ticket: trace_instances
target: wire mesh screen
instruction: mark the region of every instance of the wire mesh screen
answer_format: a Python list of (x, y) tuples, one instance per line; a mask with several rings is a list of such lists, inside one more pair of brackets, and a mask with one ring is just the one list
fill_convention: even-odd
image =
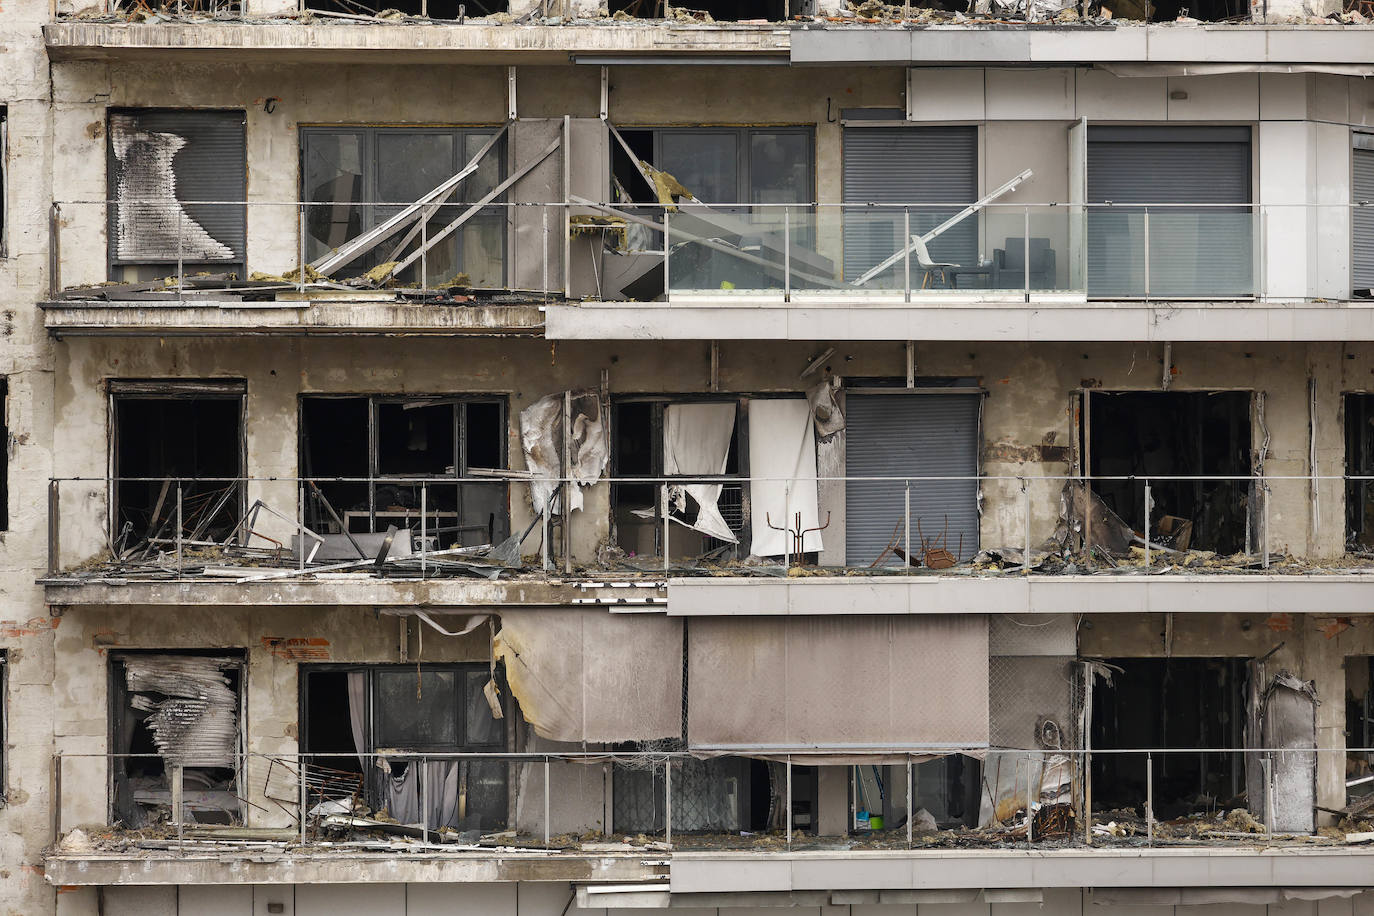
[(1081, 747), (1079, 712), (1082, 707), (1082, 669), (1073, 656), (994, 656), (989, 659), (989, 742), (992, 747), (1032, 750), (1075, 750)]
[[(689, 758), (675, 758), (672, 765), (672, 823), (674, 831), (721, 832), (738, 832), (747, 813), (748, 797), (749, 761), (742, 758), (723, 757), (704, 760)], [(613, 786), (613, 829), (618, 833), (654, 833), (664, 831), (666, 803), (663, 766), (648, 770), (618, 764), (615, 768)]]

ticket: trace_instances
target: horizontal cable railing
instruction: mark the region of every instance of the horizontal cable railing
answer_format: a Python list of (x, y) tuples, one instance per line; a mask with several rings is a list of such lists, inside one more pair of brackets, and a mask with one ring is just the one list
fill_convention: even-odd
[[(609, 525), (628, 543), (631, 528), (654, 550), (625, 564), (626, 570), (669, 574), (685, 564), (771, 556), (779, 567), (828, 565), (883, 573), (922, 567), (937, 570), (979, 562), (1030, 574), (1051, 555), (1146, 568), (1186, 564), (1212, 556), (1233, 557), (1232, 566), (1269, 569), (1274, 559), (1268, 506), (1273, 488), (1291, 488), (1308, 501), (1322, 499), (1322, 487), (1369, 487), (1374, 477), (1357, 475), (1097, 475), (1009, 474), (768, 477), (759, 475), (621, 476), (587, 479), (485, 468), (481, 475), (286, 477), (71, 477), (50, 479), (48, 497), (49, 573), (213, 575), (245, 582), (338, 571), (430, 576), (475, 575), (495, 578), (523, 569), (526, 544), (539, 551), (535, 568), (572, 570), (574, 533), (602, 541)], [(594, 484), (610, 487), (610, 517), (579, 510), (566, 519), (559, 508), (576, 487)], [(848, 495), (848, 515), (835, 516), (835, 498), (824, 491), (842, 486)], [(844, 561), (834, 559), (851, 526), (866, 531), (862, 544), (850, 537)], [(749, 574), (743, 567), (719, 566), (729, 574)]]
[[(737, 751), (735, 757), (769, 760), (783, 814), (769, 830), (791, 848), (795, 840), (818, 833), (816, 821), (796, 823), (796, 770), (838, 765), (849, 769), (848, 834), (877, 840), (881, 848), (917, 848), (916, 811), (915, 778), (921, 766), (941, 756), (970, 755), (983, 772), (981, 802), (991, 812), (975, 828), (955, 828), (962, 849), (976, 848), (979, 837), (1000, 850), (1015, 842), (1120, 845), (1195, 845), (1211, 841), (1309, 839), (1321, 811), (1352, 824), (1374, 812), (1374, 776), (1345, 779), (1349, 803), (1341, 809), (1320, 806), (1314, 785), (1309, 802), (1291, 796), (1294, 772), (1314, 774), (1355, 760), (1374, 761), (1374, 748), (1302, 746), (975, 748), (931, 745), (915, 751), (900, 745), (884, 749), (838, 745)], [(338, 836), (357, 832), (464, 853), (486, 848), (500, 854), (576, 851), (582, 839), (554, 829), (553, 800), (560, 775), (553, 768), (568, 765), (613, 767), (627, 781), (635, 771), (647, 775), (661, 825), (649, 830), (609, 824), (601, 836), (632, 832), (661, 836), (668, 847), (674, 846), (674, 807), (697, 804), (694, 793), (712, 793), (711, 778), (687, 770), (718, 754), (687, 749), (643, 751), (488, 752), (397, 749), (351, 753), (237, 753), (230, 768), (217, 759), (209, 767), (233, 772), (226, 783), (235, 802), (231, 826), (262, 830), (261, 835), (222, 833), (228, 843), (265, 843), (302, 849), (338, 847)], [(168, 847), (178, 851), (216, 837), (216, 826), (194, 820), (202, 778), (187, 786), (186, 771), (207, 769), (193, 760), (148, 753), (58, 753), (53, 756), (53, 831), (56, 838), (104, 807), (114, 828), (121, 826), (103, 793), (112, 784), (116, 797), (131, 763), (161, 764), (166, 801), (144, 802), (165, 809)], [(1160, 818), (1156, 811), (1169, 803), (1156, 791), (1155, 780), (1173, 761), (1228, 756), (1260, 797), (1213, 800), (1183, 818)], [(512, 830), (503, 812), (487, 827), (461, 832), (446, 813), (443, 782), (450, 776), (434, 764), (484, 769), (493, 797), (469, 787), (464, 797), (469, 810), (494, 801), (504, 810), (511, 793), (520, 794), (526, 811), (532, 830)], [(368, 776), (414, 766), (414, 819), (373, 818), (381, 792)], [(1130, 804), (1101, 812), (1094, 811), (1094, 758), (1141, 768), (1129, 782)], [(868, 768), (898, 796), (901, 821), (889, 828), (856, 817), (866, 803), (862, 781)], [(738, 830), (677, 830), (693, 834), (692, 848), (750, 849), (730, 839)], [(1290, 817), (1295, 803), (1311, 826), (1285, 829), (1275, 822), (1279, 802)], [(1127, 809), (1137, 811), (1140, 833), (1117, 828)], [(580, 787), (615, 792), (613, 781), (580, 782)], [(137, 827), (128, 833), (131, 849), (151, 837)], [(1188, 820), (1193, 828), (1181, 836), (1173, 829)], [(608, 800), (597, 798), (591, 807), (599, 810)], [(1003, 767), (1010, 768), (1012, 779), (1001, 779)]]

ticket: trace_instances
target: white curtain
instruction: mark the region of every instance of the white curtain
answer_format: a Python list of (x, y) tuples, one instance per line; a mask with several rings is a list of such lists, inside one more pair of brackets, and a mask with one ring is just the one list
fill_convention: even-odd
[[(780, 556), (792, 550), (799, 512), (801, 529), (810, 531), (804, 536), (804, 552), (819, 552), (822, 548), (819, 516), (815, 435), (810, 405), (805, 398), (757, 399), (749, 401), (749, 467), (751, 478), (751, 513), (752, 553), (758, 556)], [(791, 534), (775, 529), (789, 529)]]
[[(665, 411), (664, 469), (666, 475), (718, 476), (725, 472), (735, 424), (735, 405), (731, 403), (670, 404)], [(685, 509), (684, 494), (691, 497), (698, 507), (697, 519), (690, 527), (714, 538), (734, 543), (738, 539), (720, 514), (718, 501), (722, 488), (721, 484), (684, 484), (672, 488), (672, 497), (678, 509)]]
[(365, 742), (366, 690), (366, 672), (356, 671), (347, 673), (347, 689), (351, 730), (354, 744), (363, 772), (367, 772), (367, 763), (363, 756), (367, 750)]

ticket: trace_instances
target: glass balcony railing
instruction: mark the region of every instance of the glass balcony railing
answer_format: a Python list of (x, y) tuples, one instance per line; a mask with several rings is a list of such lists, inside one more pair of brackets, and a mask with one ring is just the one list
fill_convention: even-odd
[[(171, 201), (69, 202), (55, 204), (51, 224), (54, 298), (205, 298), (213, 294), (256, 297), (347, 288), (390, 289), (422, 300), (462, 293), (504, 292), (535, 299), (618, 301), (766, 300), (849, 304), (896, 302), (1066, 302), (1171, 299), (1342, 299), (1367, 293), (1368, 279), (1340, 259), (1340, 246), (1311, 255), (1330, 267), (1313, 273), (1290, 257), (1294, 225), (1348, 226), (1368, 205), (1278, 206), (1111, 204), (863, 205), (844, 204), (722, 205), (685, 201), (676, 206), (604, 204), (575, 197), (571, 203), (465, 203)], [(207, 229), (235, 222), (229, 245), (217, 241)], [(124, 239), (155, 228), (157, 236), (130, 247)]]

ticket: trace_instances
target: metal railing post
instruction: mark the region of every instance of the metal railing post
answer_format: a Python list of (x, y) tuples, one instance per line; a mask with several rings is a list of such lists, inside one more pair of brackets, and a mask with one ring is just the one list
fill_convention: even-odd
[[(1084, 822), (1084, 841), (1086, 845), (1092, 845), (1092, 784), (1091, 751), (1087, 750), (1084, 754), (1083, 779), (1084, 789), (1084, 802), (1083, 806)], [(1087, 675), (1090, 684), (1091, 673)]]
[(421, 245), (420, 254), (421, 289), (428, 289), (428, 284), (427, 280), (428, 276), (427, 265), (428, 240), (427, 225), (428, 221), (422, 211), (420, 222)]
[(1152, 753), (1147, 752), (1146, 792), (1147, 791), (1145, 815), (1147, 831), (1147, 844), (1152, 846), (1153, 842), (1154, 815), (1153, 810), (1153, 778)]
[(544, 301), (548, 301), (549, 281), (549, 233), (548, 208), (544, 206), (541, 210), (542, 220), (542, 256), (541, 291)]
[[(49, 232), (50, 236), (49, 261), (49, 289), (50, 295), (54, 296), (62, 290), (61, 281), (61, 206), (54, 201), (50, 208)], [(108, 226), (108, 210), (106, 210), (106, 220)]]
[(906, 760), (906, 788), (907, 806), (906, 829), (906, 840), (908, 848), (913, 847), (913, 825), (915, 809), (914, 796), (913, 763), (909, 753)]
[(184, 784), (183, 780), (184, 768), (180, 763), (172, 765), (171, 794), (171, 802), (173, 822), (176, 827), (179, 852), (184, 843)]
[(784, 207), (784, 302), (791, 302), (791, 244), (790, 221), (790, 207)]
[(1266, 837), (1272, 836), (1274, 832), (1272, 762), (1267, 754), (1260, 760), (1264, 779), (1264, 802), (1265, 806), (1264, 815), (1264, 827)]
[(56, 479), (51, 479), (49, 483), (48, 506), (48, 575), (53, 575), (57, 573), (60, 567), (60, 482)]
[(1269, 506), (1270, 490), (1266, 477), (1261, 477), (1262, 505), (1261, 535), (1262, 551), (1262, 568), (1269, 569), (1270, 541)]
[(670, 560), (669, 542), (671, 522), (670, 524), (671, 506), (669, 500), (669, 485), (665, 482), (662, 486), (661, 499), (663, 518), (662, 543), (663, 561), (663, 570), (666, 575), (669, 570)]
[(54, 756), (52, 809), (51, 813), (53, 840), (55, 844), (61, 835), (62, 821), (61, 815), (62, 803), (63, 755), (59, 749)]
[(176, 519), (175, 550), (178, 578), (182, 573), (182, 559), (183, 505), (183, 490), (182, 483), (179, 478), (177, 482), (176, 505)]
[(298, 774), (300, 807), (299, 816), (299, 842), (303, 847), (306, 843), (306, 824), (309, 806), (308, 785), (306, 775), (306, 769), (305, 758), (298, 753), (296, 757)]
[(904, 497), (904, 565), (908, 570), (911, 566), (911, 503), (910, 480), (903, 481), (905, 486)]
[(420, 773), (420, 808), (422, 831), (422, 840), (427, 846), (430, 840), (429, 833), (429, 812), (430, 792), (428, 756), (423, 754), (418, 764), (421, 768)]
[(177, 300), (180, 304), (183, 300), (184, 276), (183, 229), (183, 220), (178, 210), (177, 227)]
[(1029, 268), (1030, 240), (1030, 221), (1029, 206), (1025, 206), (1024, 213), (1023, 257), (1024, 298), (1026, 302), (1030, 302), (1030, 272)]
[(1027, 816), (1027, 841), (1028, 847), (1033, 841), (1033, 825), (1035, 800), (1037, 794), (1034, 789), (1034, 754), (1028, 754), (1027, 761), (1027, 804), (1026, 808)]
[(670, 253), (670, 219), (669, 208), (665, 206), (663, 216), (663, 266), (664, 292), (665, 298), (670, 298), (671, 286), (669, 269)]
[(304, 202), (299, 206), (298, 247), (298, 291), (304, 295), (306, 282), (305, 231), (306, 216)]
[(545, 847), (550, 844), (551, 830), (551, 791), (550, 787), (551, 777), (551, 764), (549, 755), (544, 756), (543, 789), (544, 816), (543, 821)]
[(1151, 512), (1152, 508), (1151, 487), (1148, 477), (1144, 482), (1144, 562), (1147, 569), (1151, 564)]
[(421, 579), (426, 578), (427, 574), (427, 483), (422, 480), (420, 499), (420, 547)]
[(304, 572), (306, 551), (305, 546), (306, 542), (304, 521), (305, 489), (303, 484), (298, 484), (298, 568), (300, 572)]
[(671, 772), (672, 760), (671, 756), (666, 756), (665, 762), (665, 841), (668, 845), (672, 845), (672, 781)]
[(1143, 212), (1143, 232), (1144, 254), (1143, 265), (1144, 275), (1144, 298), (1148, 300), (1151, 294), (1150, 289), (1151, 272), (1150, 267), (1150, 221), (1148, 207)]
[(791, 850), (793, 839), (793, 806), (792, 802), (793, 790), (793, 780), (792, 759), (789, 753), (786, 762), (786, 793), (785, 806), (786, 840), (788, 849)]
[(1023, 498), (1024, 528), (1024, 548), (1022, 570), (1024, 575), (1029, 575), (1031, 570), (1031, 509), (1030, 492), (1027, 480), (1023, 476), (1020, 481)]
[(904, 209), (903, 260), (904, 280), (904, 303), (910, 304), (912, 295), (910, 261), (911, 247), (911, 219), (909, 206)]

